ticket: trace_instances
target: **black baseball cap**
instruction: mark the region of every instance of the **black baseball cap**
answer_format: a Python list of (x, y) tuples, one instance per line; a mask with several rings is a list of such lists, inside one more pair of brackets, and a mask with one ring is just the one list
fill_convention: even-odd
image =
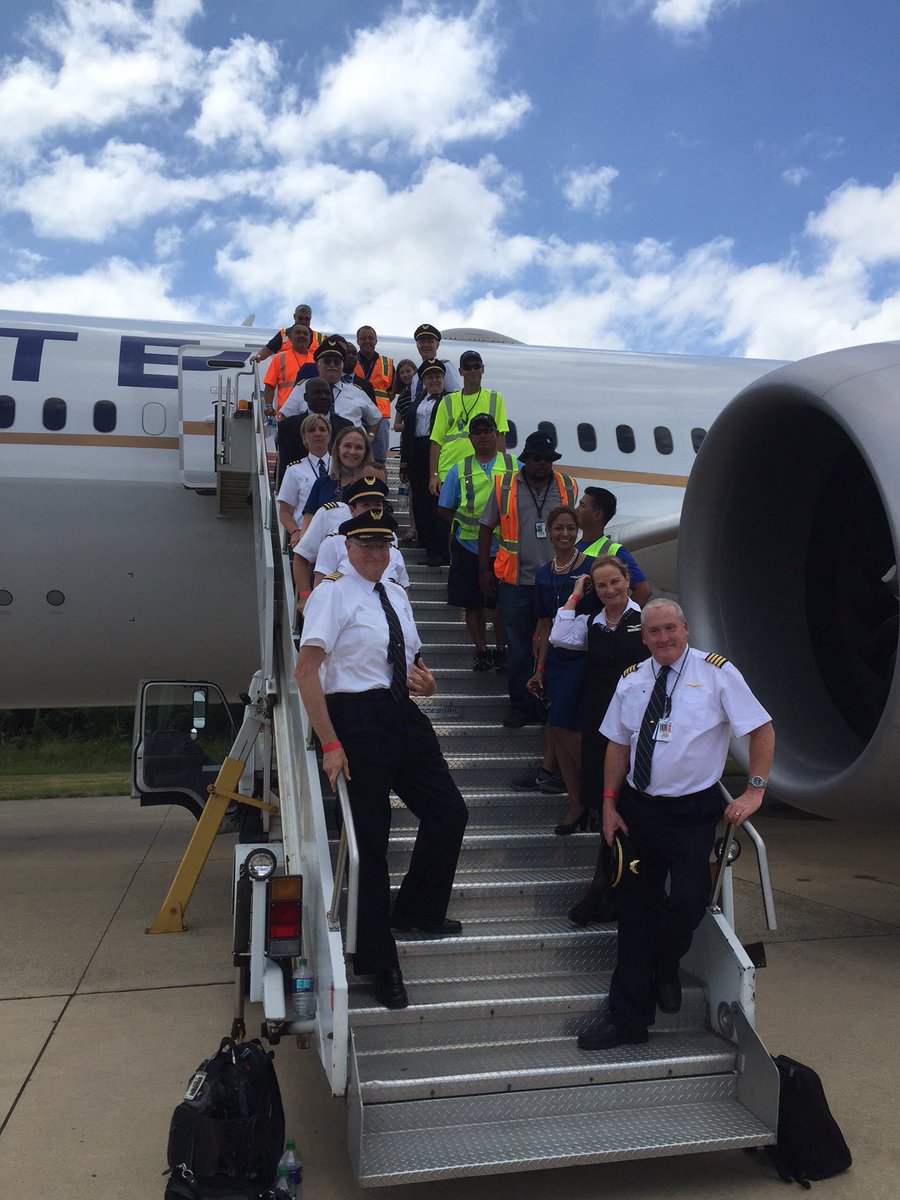
[(488, 430), (493, 431), (497, 431), (498, 427), (495, 418), (489, 413), (478, 413), (471, 418), (468, 428), (470, 433), (482, 432)]

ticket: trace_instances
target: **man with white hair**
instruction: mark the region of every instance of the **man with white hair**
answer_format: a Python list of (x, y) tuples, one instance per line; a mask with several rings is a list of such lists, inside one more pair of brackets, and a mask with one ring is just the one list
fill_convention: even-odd
[(738, 670), (723, 656), (688, 647), (688, 625), (678, 603), (656, 598), (642, 610), (642, 638), (652, 657), (625, 670), (600, 728), (609, 741), (605, 762), (603, 801), (603, 833), (608, 846), (623, 835), (628, 839), (627, 858), (636, 871), (627, 873), (627, 886), (619, 916), (617, 965), (610, 986), (609, 1013), (601, 1023), (578, 1037), (579, 1048), (592, 1051), (646, 1041), (657, 1008), (666, 1013), (678, 1012), (682, 1000), (678, 966), (706, 909), (710, 888), (709, 860), (723, 806), (718, 786), (732, 737), (749, 735), (749, 778), (746, 790), (723, 809), (726, 822), (739, 826), (761, 806), (774, 751), (774, 731), (769, 714), (762, 708)]

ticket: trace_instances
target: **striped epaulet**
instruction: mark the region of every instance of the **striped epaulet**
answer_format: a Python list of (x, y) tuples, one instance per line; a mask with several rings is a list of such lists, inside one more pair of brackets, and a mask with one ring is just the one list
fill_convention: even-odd
[(729, 661), (726, 657), (716, 653), (710, 653), (705, 657), (705, 661), (718, 668), (722, 667)]
[(291, 467), (296, 465), (300, 465), (304, 460), (300, 459), (302, 460), (297, 460), (293, 461), (288, 464), (287, 463), (288, 467)]
[(323, 576), (323, 580), (335, 581), (343, 577), (343, 573), (339, 571)]
[(627, 676), (638, 669), (639, 663), (634, 663), (626, 668), (622, 673), (623, 678)]
[(337, 529), (332, 531), (325, 535), (326, 539), (331, 537), (342, 536)]
[(325, 503), (322, 507), (326, 509), (335, 509), (341, 505), (341, 501), (331, 501)]

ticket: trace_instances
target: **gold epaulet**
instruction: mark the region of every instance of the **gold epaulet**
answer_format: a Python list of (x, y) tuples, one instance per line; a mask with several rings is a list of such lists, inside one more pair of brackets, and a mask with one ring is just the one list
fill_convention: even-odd
[(335, 581), (343, 577), (343, 573), (338, 571), (327, 575), (323, 576), (323, 580)]
[(325, 535), (326, 539), (331, 537), (340, 536), (344, 536), (339, 534), (339, 530), (334, 530)]
[(729, 660), (724, 656), (717, 653), (710, 653), (705, 657), (705, 661), (718, 668), (722, 668)]
[(623, 678), (627, 676), (638, 669), (639, 663), (635, 663), (626, 668), (622, 673)]
[(300, 465), (303, 460), (295, 460), (287, 464), (288, 467), (291, 467), (295, 465)]
[(326, 509), (334, 509), (338, 507), (341, 503), (340, 501), (331, 501), (325, 503), (322, 507)]

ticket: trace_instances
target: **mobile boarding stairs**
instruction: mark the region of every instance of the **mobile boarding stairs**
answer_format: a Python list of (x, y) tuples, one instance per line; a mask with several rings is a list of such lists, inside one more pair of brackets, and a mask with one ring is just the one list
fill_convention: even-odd
[[(315, 742), (293, 678), (292, 588), (274, 501), (261, 405), (243, 411), (239, 395), (259, 395), (256, 372), (231, 368), (219, 374), (213, 437), (184, 449), (192, 473), (185, 486), (220, 490), (220, 519), (242, 519), (229, 497), (250, 491), (258, 584), (261, 661), (218, 795), (198, 844), (203, 817), (158, 919), (165, 928), (182, 928), (184, 908), (228, 800), (253, 797), (264, 808), (257, 840), (236, 845), (236, 882), (249, 852), (263, 845), (276, 854), (277, 874), (302, 875), (302, 950), (315, 971), (316, 1020), (293, 1025), (287, 1014), (283, 965), (270, 955), (263, 914), (267, 883), (252, 885), (252, 916), (238, 903), (235, 946), (237, 1018), (243, 1019), (243, 989), (248, 975), (250, 1001), (263, 1003), (263, 1033), (273, 1041), (294, 1032), (315, 1044), (334, 1096), (346, 1096), (349, 1154), (360, 1184), (379, 1185), (754, 1146), (775, 1142), (779, 1074), (755, 1031), (755, 966), (734, 932), (730, 842), (721, 855), (711, 903), (683, 965), (683, 1005), (677, 1016), (660, 1016), (647, 1044), (594, 1053), (580, 1052), (575, 1039), (605, 1009), (615, 956), (615, 925), (574, 926), (565, 915), (592, 877), (600, 834), (554, 835), (555, 802), (537, 793), (515, 792), (508, 782), (540, 758), (540, 730), (505, 730), (505, 677), (471, 672), (471, 650), (460, 613), (445, 604), (446, 572), (426, 568), (419, 550), (407, 554), (413, 609), (439, 692), (418, 702), (429, 713), (470, 813), (449, 912), (463, 922), (463, 935), (440, 940), (418, 935), (397, 943), (411, 1006), (390, 1012), (348, 973), (345, 957), (354, 951), (358, 857), (345, 785), (333, 797), (319, 769)], [(416, 820), (397, 800), (389, 856), (393, 887), (400, 884), (414, 839)], [(767, 924), (776, 927), (764, 844), (749, 823), (743, 827), (757, 852)], [(178, 681), (191, 699), (204, 701), (212, 684)], [(135, 788), (142, 793), (142, 747), (140, 727), (136, 735)], [(185, 383), (182, 418), (197, 418)], [(208, 375), (200, 403), (209, 404)], [(338, 808), (344, 833), (336, 835)]]

